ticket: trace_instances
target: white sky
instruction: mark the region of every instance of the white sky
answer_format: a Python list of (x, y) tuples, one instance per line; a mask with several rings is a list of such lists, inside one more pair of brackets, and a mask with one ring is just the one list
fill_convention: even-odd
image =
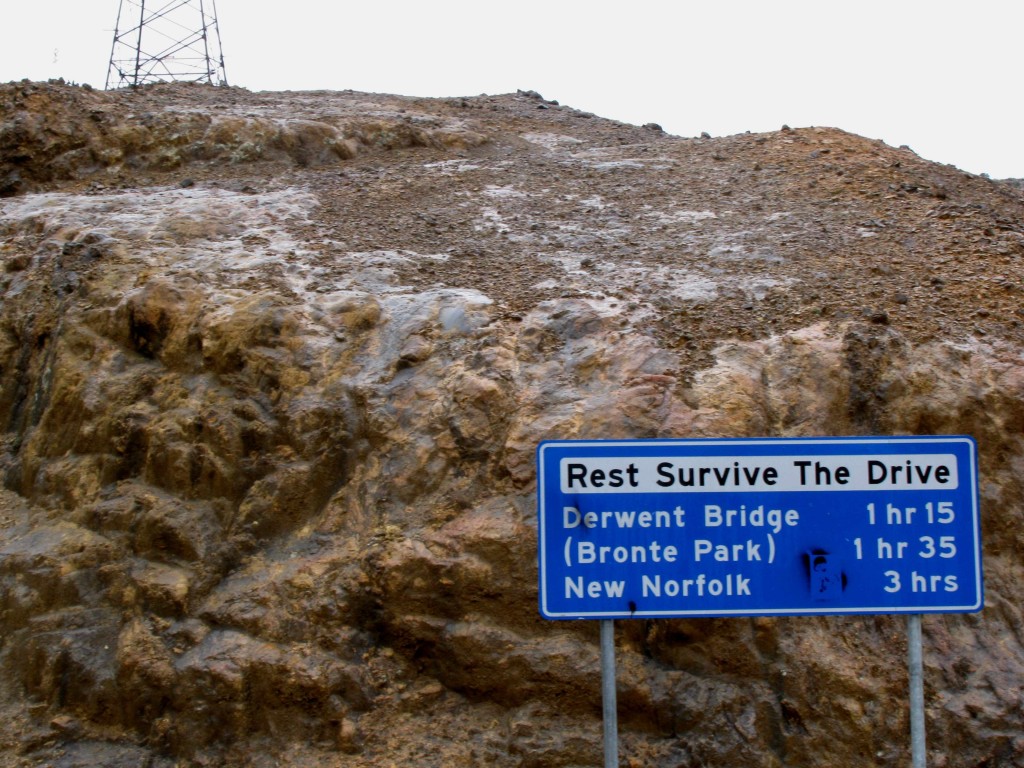
[[(311, 0), (216, 0), (228, 81), (253, 90), (343, 89), (427, 96), (494, 94), (529, 88), (567, 105), (631, 123), (656, 122), (677, 136), (722, 135), (811, 125), (834, 126), (897, 146), (905, 143), (925, 158), (998, 178), (1024, 176), (1024, 0), (859, 0), (853, 3), (828, 0), (635, 0), (617, 5), (600, 0), (517, 0), (511, 3), (459, 0), (394, 0), (362, 2)], [(119, 0), (5, 0), (0, 15), (0, 81), (57, 78), (103, 87)]]

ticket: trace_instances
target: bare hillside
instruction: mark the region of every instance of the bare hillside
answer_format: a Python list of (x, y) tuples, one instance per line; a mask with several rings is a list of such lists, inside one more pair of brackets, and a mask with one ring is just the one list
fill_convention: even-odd
[[(548, 101), (534, 92), (437, 100), (347, 92), (258, 93), (178, 84), (107, 93), (57, 84), (0, 85), (0, 478), (0, 756), (14, 766), (581, 766), (601, 763), (597, 627), (591, 622), (543, 622), (537, 611), (534, 449), (546, 438), (973, 434), (981, 452), (987, 606), (982, 613), (924, 618), (930, 766), (1022, 765), (1024, 435), (1024, 192), (837, 129), (808, 127), (716, 138), (670, 137), (656, 125), (628, 126)], [(618, 630), (624, 766), (891, 766), (907, 764), (906, 651), (902, 617), (621, 621)]]

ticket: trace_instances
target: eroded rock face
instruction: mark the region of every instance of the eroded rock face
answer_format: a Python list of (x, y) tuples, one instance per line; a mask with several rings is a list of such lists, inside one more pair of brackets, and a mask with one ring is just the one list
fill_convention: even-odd
[(190, 84), (165, 85), (142, 91), (129, 91), (113, 101), (108, 94), (85, 88), (69, 88), (29, 83), (0, 85), (0, 110), (6, 118), (0, 129), (0, 197), (15, 195), (48, 182), (87, 178), (101, 172), (125, 173), (152, 170), (174, 170), (197, 164), (245, 164), (260, 161), (275, 161), (304, 167), (330, 165), (370, 148), (435, 147), (472, 147), (484, 142), (484, 137), (467, 130), (456, 121), (415, 121), (396, 115), (385, 117), (368, 110), (337, 114), (320, 112), (314, 120), (302, 114), (302, 110), (269, 114), (247, 94), (225, 89), (217, 109), (208, 111), (196, 105)]
[[(0, 204), (4, 274), (0, 328), (0, 413), (3, 419), (0, 572), (4, 721), (0, 746), (8, 763), (298, 765), (588, 765), (601, 763), (597, 626), (540, 620), (536, 606), (535, 445), (546, 438), (868, 434), (973, 434), (981, 450), (987, 609), (977, 616), (928, 616), (924, 623), (930, 765), (1019, 765), (1024, 759), (1021, 716), (1024, 379), (1019, 313), (1024, 204), (1020, 193), (837, 131), (793, 131), (717, 140), (687, 140), (604, 121), (539, 100), (535, 94), (438, 102), (349, 94), (260, 94), (199, 88), (107, 94), (8, 85), (2, 160), (18, 165), (10, 136), (79, 136), (83, 99), (102, 112), (85, 161), (33, 145), (32, 191)], [(619, 622), (617, 661), (625, 765), (900, 765), (907, 753), (905, 640), (901, 618), (851, 617)], [(352, 124), (425, 125), (474, 140), (366, 142), (304, 164), (259, 152), (241, 162), (195, 144), (230, 148), (288, 117), (314, 121), (332, 142)], [(138, 128), (117, 106), (145, 99), (148, 137), (137, 162), (97, 160), (95, 148)], [(145, 159), (188, 145), (175, 171)], [(236, 125), (201, 117), (218, 104), (243, 116)]]

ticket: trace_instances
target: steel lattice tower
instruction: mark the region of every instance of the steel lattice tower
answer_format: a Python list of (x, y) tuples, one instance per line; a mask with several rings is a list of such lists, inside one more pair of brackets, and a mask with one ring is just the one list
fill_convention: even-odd
[(215, 0), (120, 0), (105, 88), (127, 86), (134, 87), (150, 83), (174, 81), (199, 82), (215, 85), (227, 85)]

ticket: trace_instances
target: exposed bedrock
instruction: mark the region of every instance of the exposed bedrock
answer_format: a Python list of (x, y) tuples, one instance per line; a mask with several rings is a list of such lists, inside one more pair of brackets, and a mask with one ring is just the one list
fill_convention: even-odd
[[(546, 438), (970, 434), (979, 442), (987, 606), (978, 615), (932, 615), (924, 619), (926, 698), (931, 766), (1011, 766), (1023, 762), (1024, 596), (1024, 361), (1009, 313), (992, 333), (924, 333), (921, 324), (852, 311), (836, 293), (837, 312), (757, 314), (785, 290), (771, 258), (760, 262), (775, 283), (674, 270), (623, 256), (615, 272), (581, 262), (583, 252), (611, 255), (620, 234), (534, 261), (536, 296), (497, 268), (486, 272), (455, 236), (435, 249), (353, 242), (353, 231), (331, 232), (319, 217), (336, 210), (320, 177), (254, 189), (157, 187), (87, 193), (57, 188), (10, 198), (0, 210), (5, 265), (0, 323), (0, 474), (0, 579), (1, 751), (12, 765), (63, 758), (70, 765), (259, 765), (271, 756), (282, 765), (593, 765), (601, 762), (598, 630), (593, 622), (545, 622), (538, 616), (534, 451)], [(616, 625), (624, 764), (668, 766), (887, 766), (907, 763), (909, 725), (903, 618), (875, 617), (623, 621)], [(513, 188), (484, 187), (477, 237), (498, 224), (526, 238), (548, 209), (498, 222), (501, 205), (525, 204)], [(502, 139), (509, 147), (542, 146), (545, 158), (583, 150), (540, 130), (532, 139)], [(652, 216), (652, 227), (715, 227), (711, 216)], [(537, 100), (522, 95), (508, 99), (525, 125)], [(719, 327), (719, 310), (763, 325)], [(444, 163), (451, 146), (426, 144), (430, 163)], [(1015, 254), (999, 275), (1010, 282), (1020, 271)], [(985, 301), (1009, 301), (991, 282)], [(591, 290), (621, 279), (616, 295)], [(477, 157), (479, 163), (506, 163), (501, 154)]]

